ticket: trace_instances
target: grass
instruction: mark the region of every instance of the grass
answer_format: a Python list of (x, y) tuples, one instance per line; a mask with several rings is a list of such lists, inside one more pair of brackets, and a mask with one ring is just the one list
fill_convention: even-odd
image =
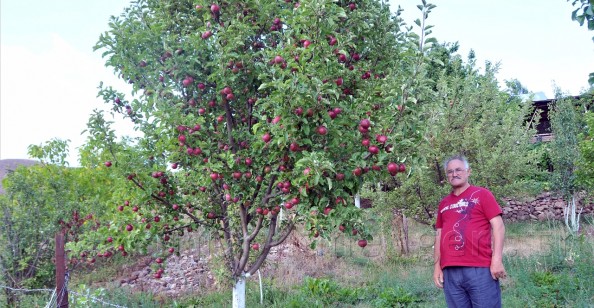
[[(423, 225), (412, 224), (410, 228), (411, 253), (405, 256), (386, 253), (388, 240), (376, 237), (378, 244), (364, 249), (355, 249), (336, 239), (341, 245), (322, 244), (312, 253), (284, 259), (281, 263), (268, 265), (263, 271), (263, 304), (260, 303), (260, 291), (257, 276), (248, 280), (246, 291), (246, 306), (252, 307), (446, 307), (442, 291), (432, 285), (432, 265), (431, 228)], [(594, 237), (590, 231), (571, 237), (562, 223), (551, 221), (542, 223), (510, 223), (506, 225), (507, 233), (504, 261), (509, 277), (502, 281), (503, 307), (594, 307), (594, 287), (591, 280), (594, 275)], [(121, 263), (102, 267), (73, 280), (71, 285), (79, 285), (74, 290), (81, 295), (87, 292), (103, 301), (129, 307), (231, 307), (231, 291), (227, 289), (208, 292), (177, 299), (159, 298), (146, 293), (131, 293), (115, 288), (109, 288), (109, 283), (104, 283), (105, 289), (96, 288), (97, 281), (108, 281), (110, 276), (122, 266), (130, 266), (123, 261), (116, 261)], [(71, 307), (105, 307), (100, 303), (74, 297)], [(594, 230), (594, 225), (591, 221), (583, 225), (583, 229)], [(297, 238), (288, 240), (306, 240)]]

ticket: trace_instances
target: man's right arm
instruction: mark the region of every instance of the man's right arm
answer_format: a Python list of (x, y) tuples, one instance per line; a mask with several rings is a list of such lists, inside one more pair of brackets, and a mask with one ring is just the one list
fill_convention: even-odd
[(434, 247), (434, 272), (433, 279), (436, 286), (440, 288), (443, 288), (443, 272), (441, 268), (440, 261), (440, 250), (441, 232), (442, 228), (438, 228), (437, 230), (436, 228), (436, 233)]

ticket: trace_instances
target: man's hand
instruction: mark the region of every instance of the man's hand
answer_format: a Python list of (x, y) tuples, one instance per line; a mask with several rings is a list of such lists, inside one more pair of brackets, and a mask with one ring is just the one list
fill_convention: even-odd
[(439, 264), (436, 264), (434, 267), (434, 272), (433, 276), (434, 284), (439, 288), (443, 288), (443, 283), (444, 281), (443, 276), (443, 272)]
[(490, 271), (493, 279), (497, 280), (501, 278), (506, 278), (507, 275), (503, 265), (502, 261), (498, 260), (492, 260), (490, 267)]

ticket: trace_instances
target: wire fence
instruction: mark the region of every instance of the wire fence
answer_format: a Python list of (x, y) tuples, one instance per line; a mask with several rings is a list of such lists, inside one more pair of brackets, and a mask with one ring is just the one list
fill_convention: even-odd
[(13, 288), (8, 286), (0, 285), (0, 289), (4, 289), (9, 290), (12, 292), (28, 293), (39, 292), (44, 292), (51, 293), (50, 298), (44, 307), (47, 308), (51, 308), (58, 307), (58, 299), (68, 295), (74, 295), (72, 299), (74, 303), (75, 302), (83, 304), (93, 303), (94, 304), (100, 304), (103, 306), (121, 308), (128, 308), (124, 306), (108, 302), (96, 296), (91, 295), (89, 289), (87, 289), (87, 293), (84, 294), (70, 290), (68, 290), (69, 275), (68, 272), (65, 276), (65, 280), (64, 287), (60, 290), (45, 288), (35, 289)]

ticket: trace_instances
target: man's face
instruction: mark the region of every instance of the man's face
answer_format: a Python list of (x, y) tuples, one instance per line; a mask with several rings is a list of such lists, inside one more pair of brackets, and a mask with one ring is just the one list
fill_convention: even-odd
[(462, 187), (468, 183), (468, 178), (470, 174), (470, 170), (465, 167), (464, 163), (460, 160), (455, 159), (449, 162), (446, 169), (446, 173), (448, 181), (453, 188)]

